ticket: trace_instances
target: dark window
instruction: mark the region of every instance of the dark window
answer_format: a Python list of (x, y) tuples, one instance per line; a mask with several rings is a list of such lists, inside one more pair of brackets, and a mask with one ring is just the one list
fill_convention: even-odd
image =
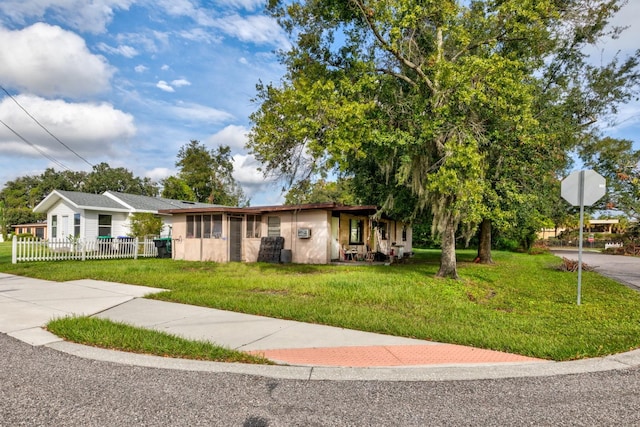
[(268, 237), (279, 237), (280, 235), (280, 217), (268, 217)]
[(363, 244), (363, 237), (364, 221), (361, 219), (350, 219), (350, 225), (349, 244)]
[(35, 234), (37, 238), (43, 239), (44, 237), (44, 228), (39, 227), (35, 229)]
[(407, 241), (407, 230), (406, 226), (407, 225), (403, 226), (402, 231), (402, 241)]
[(111, 236), (112, 220), (112, 216), (110, 215), (98, 215), (98, 236)]
[(51, 237), (53, 238), (57, 238), (57, 227), (58, 223), (57, 219), (57, 215), (52, 215), (51, 220)]
[(381, 240), (387, 240), (387, 223), (383, 222), (379, 222), (378, 225), (379, 233), (380, 231)]
[(76, 237), (76, 238), (80, 237), (81, 230), (80, 221), (81, 221), (79, 213), (75, 213), (74, 216), (74, 237)]

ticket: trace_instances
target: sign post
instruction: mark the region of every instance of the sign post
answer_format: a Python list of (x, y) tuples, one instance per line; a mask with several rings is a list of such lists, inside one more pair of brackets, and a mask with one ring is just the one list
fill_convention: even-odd
[(580, 206), (578, 272), (577, 305), (581, 305), (582, 254), (583, 244), (584, 212), (584, 206), (590, 206), (603, 197), (606, 192), (606, 179), (593, 170), (580, 170), (572, 173), (561, 182), (561, 196), (568, 202), (574, 206)]

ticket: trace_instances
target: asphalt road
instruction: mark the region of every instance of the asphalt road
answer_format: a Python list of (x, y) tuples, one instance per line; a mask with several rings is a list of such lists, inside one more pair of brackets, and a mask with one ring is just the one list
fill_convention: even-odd
[[(590, 267), (594, 268), (597, 272), (620, 282), (635, 290), (640, 291), (640, 258), (636, 257), (605, 254), (584, 250), (582, 256), (583, 263)], [(573, 250), (554, 250), (553, 253), (560, 257), (565, 257), (574, 260), (579, 260), (579, 254), (577, 249)]]
[(256, 426), (424, 426), (463, 425), (467, 426), (516, 425), (640, 425), (640, 368), (588, 374), (512, 379), (440, 382), (314, 381), (277, 380), (233, 374), (203, 373), (135, 367), (81, 359), (43, 347), (34, 347), (0, 334), (0, 425), (5, 426)]

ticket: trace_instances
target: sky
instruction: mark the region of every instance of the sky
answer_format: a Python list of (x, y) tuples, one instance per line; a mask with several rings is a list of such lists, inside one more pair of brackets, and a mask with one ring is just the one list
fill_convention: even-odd
[[(48, 167), (90, 172), (92, 166), (104, 161), (112, 167), (125, 167), (136, 175), (158, 181), (177, 172), (175, 164), (179, 149), (191, 140), (198, 140), (211, 150), (224, 144), (232, 148), (235, 178), (240, 183), (253, 206), (280, 204), (283, 199), (281, 186), (264, 178), (255, 159), (244, 149), (251, 123), (248, 116), (258, 107), (252, 102), (258, 82), (277, 83), (285, 71), (278, 61), (274, 51), (290, 47), (287, 37), (274, 20), (264, 15), (264, 0), (0, 0), (0, 84), (11, 96), (0, 89), (0, 182), (0, 188), (8, 181), (24, 175), (39, 175)], [(640, 24), (634, 23), (634, 17), (640, 16), (640, 0), (631, 0), (615, 21), (615, 25), (630, 25), (622, 38), (605, 43), (593, 52), (594, 60), (610, 57), (619, 50), (622, 56), (640, 47)], [(634, 102), (622, 108), (616, 118), (617, 125), (604, 129), (609, 136), (634, 140), (640, 131), (640, 103)]]

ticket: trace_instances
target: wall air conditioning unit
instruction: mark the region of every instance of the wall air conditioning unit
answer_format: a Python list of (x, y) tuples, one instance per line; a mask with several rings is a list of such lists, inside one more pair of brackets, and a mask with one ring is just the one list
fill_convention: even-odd
[(307, 239), (311, 237), (311, 229), (309, 228), (298, 228), (297, 232), (298, 236), (298, 238), (303, 239)]

